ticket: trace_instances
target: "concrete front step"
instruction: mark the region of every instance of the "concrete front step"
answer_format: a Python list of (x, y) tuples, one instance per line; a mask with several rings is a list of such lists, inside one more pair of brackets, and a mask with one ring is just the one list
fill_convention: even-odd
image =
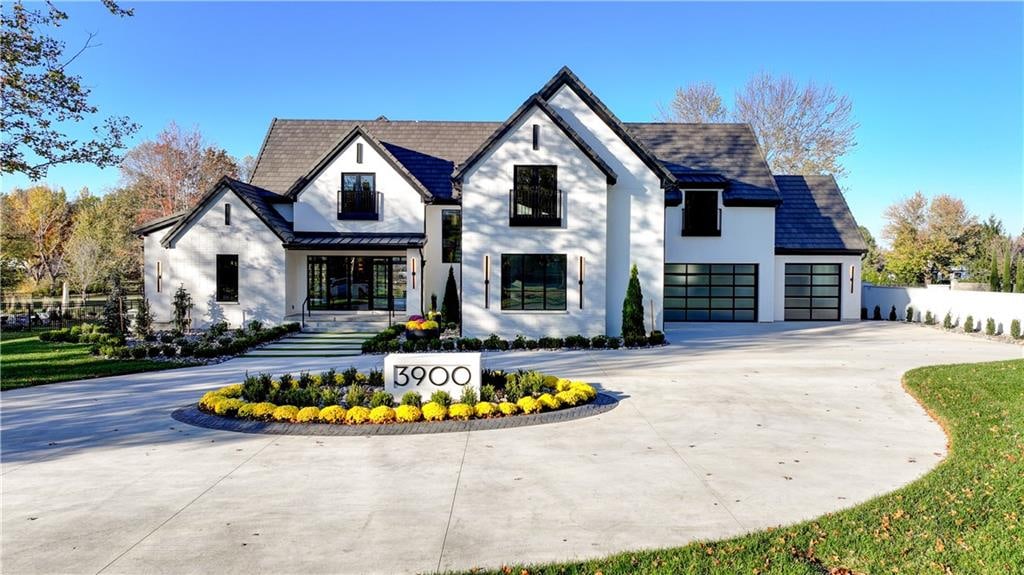
[(246, 353), (242, 357), (348, 357), (360, 355), (363, 342), (372, 337), (377, 332), (363, 331), (347, 331), (313, 332), (299, 332)]

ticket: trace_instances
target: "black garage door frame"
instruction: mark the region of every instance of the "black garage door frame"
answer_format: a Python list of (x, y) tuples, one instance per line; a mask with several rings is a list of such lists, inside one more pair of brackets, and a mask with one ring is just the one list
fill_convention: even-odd
[(759, 308), (758, 293), (759, 265), (754, 263), (708, 263), (702, 264), (680, 263), (666, 263), (665, 268), (663, 308), (666, 322), (756, 322)]
[(840, 321), (842, 301), (842, 264), (833, 262), (786, 262), (784, 270), (784, 320), (789, 321)]

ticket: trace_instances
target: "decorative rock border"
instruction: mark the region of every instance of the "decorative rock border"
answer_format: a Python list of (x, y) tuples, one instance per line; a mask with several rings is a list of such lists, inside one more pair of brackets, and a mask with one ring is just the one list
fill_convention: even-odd
[(204, 428), (255, 434), (325, 436), (357, 436), (425, 434), (502, 429), (562, 422), (594, 416), (610, 411), (618, 405), (618, 400), (612, 396), (599, 392), (594, 401), (581, 405), (549, 412), (482, 419), (473, 419), (465, 421), (449, 420), (438, 422), (395, 423), (383, 425), (371, 424), (349, 425), (317, 423), (297, 423), (247, 420), (220, 416), (200, 411), (194, 403), (176, 410), (171, 415), (176, 421)]

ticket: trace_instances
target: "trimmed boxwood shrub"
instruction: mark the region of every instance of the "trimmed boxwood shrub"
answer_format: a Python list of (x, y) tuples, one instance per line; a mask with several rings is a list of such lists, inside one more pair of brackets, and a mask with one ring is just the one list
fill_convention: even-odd
[(1019, 319), (1015, 319), (1011, 321), (1010, 330), (1010, 334), (1013, 339), (1021, 339), (1022, 335), (1021, 330), (1021, 324)]
[(889, 321), (897, 321), (898, 318), (895, 306), (893, 305), (890, 310), (889, 315), (888, 317)]
[(996, 334), (996, 324), (994, 318), (987, 318), (985, 326), (985, 334), (991, 336)]
[(654, 330), (648, 337), (648, 341), (649, 345), (656, 346), (663, 345), (666, 340), (665, 335), (662, 331)]
[(974, 324), (974, 320), (972, 315), (968, 315), (965, 319), (963, 325), (963, 331), (967, 333), (973, 333), (975, 330)]

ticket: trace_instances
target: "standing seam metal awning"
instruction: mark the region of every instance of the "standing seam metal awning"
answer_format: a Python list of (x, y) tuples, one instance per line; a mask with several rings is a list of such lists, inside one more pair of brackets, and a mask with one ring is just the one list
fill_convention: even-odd
[(398, 233), (394, 234), (380, 233), (306, 233), (300, 232), (295, 234), (294, 240), (283, 245), (288, 249), (361, 249), (374, 250), (419, 248), (424, 246), (426, 241), (425, 233)]

